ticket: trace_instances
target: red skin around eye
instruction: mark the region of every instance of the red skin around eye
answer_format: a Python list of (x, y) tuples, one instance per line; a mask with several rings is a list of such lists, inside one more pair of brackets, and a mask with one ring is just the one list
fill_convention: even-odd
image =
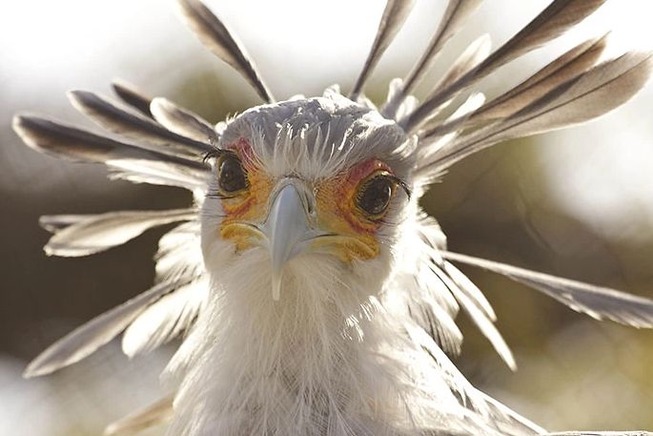
[[(354, 166), (331, 178), (314, 182), (318, 227), (325, 232), (336, 235), (338, 239), (326, 242), (332, 251), (344, 261), (356, 259), (362, 260), (375, 257), (381, 251), (376, 235), (381, 223), (367, 218), (356, 206), (359, 185), (371, 175), (380, 171), (393, 174), (388, 165), (378, 159), (369, 159)], [(222, 237), (233, 241), (238, 251), (251, 247), (255, 235), (251, 234), (251, 229), (238, 223), (262, 222), (275, 181), (258, 164), (250, 144), (245, 138), (241, 138), (224, 147), (239, 156), (247, 173), (249, 187), (234, 197), (221, 200), (226, 215), (220, 226), (220, 232)], [(316, 242), (319, 246), (325, 242)]]
[[(392, 174), (390, 167), (379, 159), (368, 159), (344, 171), (331, 179), (316, 182), (317, 204), (323, 215), (320, 220), (326, 226), (335, 226), (334, 230), (341, 232), (360, 234), (373, 234), (378, 230), (380, 223), (367, 219), (358, 209), (355, 203), (360, 183), (374, 173), (382, 171)], [(240, 138), (224, 147), (239, 156), (248, 175), (249, 189), (241, 195), (222, 201), (228, 218), (258, 220), (265, 209), (266, 197), (271, 191), (273, 182), (265, 172), (255, 164), (256, 160), (250, 142), (244, 138)]]
[(237, 154), (243, 163), (243, 165), (249, 169), (252, 164), (253, 166), (254, 158), (254, 153), (250, 142), (246, 139), (242, 137), (228, 145), (224, 148)]
[(223, 222), (228, 223), (234, 220), (243, 220), (252, 222), (256, 222), (262, 219), (262, 214), (265, 212), (268, 198), (272, 188), (272, 181), (264, 171), (256, 166), (251, 145), (245, 138), (240, 139), (226, 146), (226, 149), (236, 154), (241, 160), (243, 166), (247, 173), (247, 178), (249, 187), (241, 193), (231, 198), (222, 199), (222, 205), (226, 214), (226, 218)]
[[(333, 218), (340, 222), (344, 221), (349, 227), (348, 231), (357, 234), (374, 234), (380, 226), (380, 222), (375, 222), (365, 218), (358, 209), (355, 204), (358, 188), (361, 182), (372, 174), (381, 171), (392, 174), (390, 167), (379, 159), (370, 159), (354, 166), (336, 178), (322, 182), (318, 187), (318, 207)], [(346, 229), (338, 228), (340, 233)]]
[(393, 174), (389, 166), (383, 162), (377, 159), (370, 159), (360, 163), (349, 169), (347, 176), (347, 181), (352, 183), (356, 186), (365, 178), (375, 172), (380, 171), (384, 171), (390, 174)]

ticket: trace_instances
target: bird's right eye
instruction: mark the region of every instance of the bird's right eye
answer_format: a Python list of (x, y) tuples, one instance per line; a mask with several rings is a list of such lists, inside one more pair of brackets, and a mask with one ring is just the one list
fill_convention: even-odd
[(375, 174), (363, 182), (358, 189), (358, 193), (356, 199), (356, 204), (360, 211), (364, 213), (367, 218), (373, 220), (381, 219), (388, 208), (397, 184), (394, 178), (390, 176), (384, 171)]
[(246, 172), (240, 159), (234, 153), (226, 153), (220, 157), (217, 166), (219, 188), (222, 193), (228, 195), (233, 195), (248, 187), (248, 181)]

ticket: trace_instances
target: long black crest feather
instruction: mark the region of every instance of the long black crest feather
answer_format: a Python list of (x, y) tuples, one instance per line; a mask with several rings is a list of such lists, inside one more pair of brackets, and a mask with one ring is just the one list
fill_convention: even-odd
[(75, 107), (102, 127), (114, 133), (125, 136), (141, 143), (149, 143), (157, 147), (158, 151), (168, 154), (177, 154), (188, 157), (200, 156), (212, 149), (206, 137), (204, 141), (200, 141), (180, 135), (167, 129), (153, 120), (125, 107), (119, 107), (117, 103), (94, 93), (86, 91), (71, 91), (68, 96)]
[(179, 0), (179, 4), (190, 26), (201, 41), (210, 51), (232, 67), (242, 75), (264, 101), (270, 103), (275, 100), (270, 91), (255, 68), (254, 64), (238, 41), (220, 19), (207, 8), (204, 4), (197, 0)]
[(607, 36), (585, 41), (553, 61), (518, 85), (486, 103), (466, 117), (438, 123), (433, 127), (420, 132), (420, 137), (427, 139), (434, 137), (440, 137), (454, 131), (477, 126), (485, 122), (489, 122), (512, 115), (559, 85), (582, 74), (594, 65), (601, 55), (607, 45)]
[(441, 20), (438, 28), (432, 38), (427, 49), (403, 81), (400, 90), (395, 94), (394, 98), (385, 105), (382, 111), (385, 116), (394, 117), (398, 107), (406, 97), (412, 93), (415, 88), (424, 77), (447, 41), (458, 31), (464, 19), (476, 9), (483, 0), (450, 0)]
[(452, 96), (475, 83), (506, 63), (535, 49), (547, 42), (558, 37), (570, 28), (590, 15), (607, 0), (556, 0), (525, 27), (495, 51), (475, 68), (444, 89), (436, 89), (410, 116), (405, 124), (408, 131), (412, 131), (419, 127), (430, 115), (433, 111)]
[(134, 85), (125, 81), (120, 79), (115, 79), (111, 84), (112, 89), (121, 100), (128, 105), (137, 110), (147, 117), (152, 118), (152, 115), (150, 111), (150, 107), (151, 98), (145, 94)]
[(576, 124), (595, 118), (621, 105), (629, 99), (648, 81), (653, 69), (653, 54), (632, 52), (604, 62), (586, 71), (581, 71), (574, 77), (555, 87), (513, 114), (498, 120), (471, 133), (462, 135), (440, 153), (435, 153), (432, 159), (423, 163), (419, 170), (423, 173), (442, 171), (469, 155), (502, 141), (557, 129)]
[(178, 156), (166, 154), (159, 151), (146, 148), (142, 144), (138, 146), (118, 141), (38, 116), (24, 115), (14, 116), (13, 125), (14, 129), (28, 145), (36, 150), (77, 161), (104, 163), (114, 160), (140, 160), (160, 162), (164, 162), (191, 173), (201, 174), (210, 168), (200, 160), (193, 160)]
[(369, 76), (377, 64), (383, 54), (393, 40), (405, 21), (413, 7), (415, 0), (388, 0), (386, 4), (373, 45), (366, 60), (363, 68), (356, 81), (350, 94), (351, 100), (356, 100), (360, 94)]

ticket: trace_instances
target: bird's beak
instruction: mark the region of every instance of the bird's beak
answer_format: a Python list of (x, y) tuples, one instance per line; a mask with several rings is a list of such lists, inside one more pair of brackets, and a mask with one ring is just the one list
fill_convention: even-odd
[(267, 236), (271, 258), (272, 276), (272, 294), (274, 300), (279, 300), (284, 267), (286, 263), (301, 251), (300, 244), (310, 238), (311, 230), (305, 205), (296, 186), (290, 181), (278, 191), (272, 202), (269, 214), (262, 230)]

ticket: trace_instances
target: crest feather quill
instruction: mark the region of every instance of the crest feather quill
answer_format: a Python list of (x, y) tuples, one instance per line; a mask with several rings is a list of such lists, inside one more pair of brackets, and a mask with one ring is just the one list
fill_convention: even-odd
[(253, 63), (240, 44), (219, 18), (212, 13), (207, 7), (198, 0), (180, 0), (179, 5), (189, 25), (201, 41), (210, 51), (232, 67), (243, 76), (265, 102), (273, 102), (274, 99), (270, 91), (261, 78)]
[(389, 0), (386, 4), (373, 45), (366, 60), (363, 68), (356, 81), (350, 94), (351, 100), (357, 100), (369, 76), (388, 47), (404, 23), (413, 8), (415, 0)]

